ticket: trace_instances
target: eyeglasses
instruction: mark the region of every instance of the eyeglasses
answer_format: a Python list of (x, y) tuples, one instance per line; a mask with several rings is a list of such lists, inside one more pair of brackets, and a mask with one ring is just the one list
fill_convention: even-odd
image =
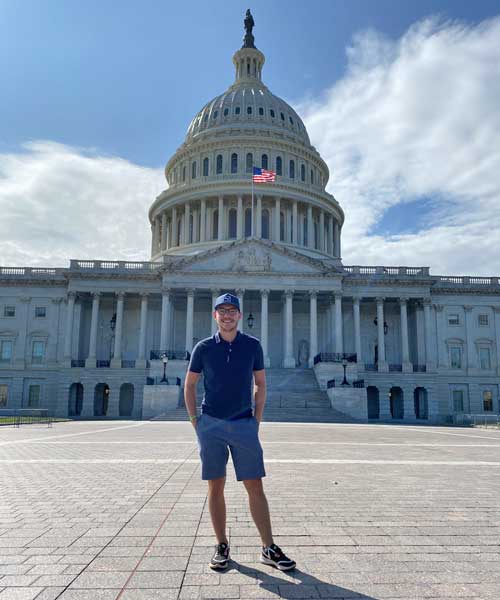
[(224, 316), (227, 315), (232, 317), (236, 316), (239, 312), (238, 309), (234, 308), (235, 309), (230, 309), (218, 308), (217, 311), (220, 316)]

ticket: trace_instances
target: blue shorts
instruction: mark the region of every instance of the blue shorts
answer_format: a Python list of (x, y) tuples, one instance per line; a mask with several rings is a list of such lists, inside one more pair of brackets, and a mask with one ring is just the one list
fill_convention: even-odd
[(238, 482), (239, 481), (249, 479), (257, 479), (265, 476), (263, 452), (258, 436), (258, 424), (256, 419), (252, 417), (230, 421), (215, 418), (203, 413), (197, 420), (196, 431), (202, 467), (202, 480), (209, 480), (226, 477), (226, 467), (230, 451)]

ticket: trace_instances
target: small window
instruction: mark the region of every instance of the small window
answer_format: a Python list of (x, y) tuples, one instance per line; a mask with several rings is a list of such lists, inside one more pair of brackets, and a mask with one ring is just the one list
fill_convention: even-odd
[(205, 157), (203, 161), (203, 176), (205, 176), (205, 177), (209, 175), (209, 161), (208, 157)]
[(182, 173), (182, 181), (185, 182), (186, 180), (186, 166), (183, 166)]
[(261, 158), (261, 166), (262, 168), (267, 170), (268, 168), (268, 156), (267, 154), (263, 154)]
[(195, 160), (192, 164), (192, 168), (191, 177), (193, 179), (195, 179), (197, 175), (197, 167), (196, 162)]
[(270, 114), (271, 118), (273, 118), (274, 120), (275, 116), (275, 111), (272, 109), (270, 109)]
[(231, 173), (237, 173), (238, 169), (238, 157), (236, 153), (233, 153), (231, 156)]
[(489, 325), (489, 321), (488, 314), (479, 314), (478, 317), (478, 322), (479, 326), (487, 326)]
[(7, 406), (8, 398), (8, 386), (4, 384), (0, 384), (0, 408), (4, 408)]
[(479, 352), (480, 368), (483, 370), (490, 370), (491, 368), (491, 360), (490, 349), (486, 347), (481, 347), (479, 348)]
[(246, 173), (252, 173), (253, 167), (253, 154), (251, 153), (247, 153), (246, 158)]
[(216, 111), (218, 110), (214, 111), (213, 115), (213, 119), (216, 119), (218, 115), (218, 111)]
[(458, 325), (460, 324), (459, 315), (457, 314), (449, 314), (448, 317), (448, 324), (451, 325)]
[(15, 317), (15, 306), (4, 306), (4, 317)]
[(461, 369), (462, 367), (462, 355), (461, 348), (459, 347), (451, 347), (450, 350), (450, 364), (452, 369)]
[(224, 117), (225, 116), (228, 116), (229, 112), (229, 109), (227, 108), (225, 108), (223, 112)]
[(295, 124), (294, 123), (293, 118), (290, 116), (289, 115), (289, 120), (291, 125)]
[(32, 364), (40, 364), (43, 362), (45, 353), (45, 342), (41, 341), (33, 341), (32, 352)]
[(10, 363), (12, 358), (13, 342), (9, 340), (3, 340), (0, 345), (0, 363)]
[(285, 121), (285, 117), (283, 112), (280, 112), (280, 117), (282, 121)]
[(282, 159), (279, 155), (276, 159), (276, 171), (277, 175), (282, 175)]
[(252, 108), (253, 107), (249, 106), (247, 108), (247, 114), (250, 115), (252, 114)]
[(314, 184), (314, 172), (311, 168), (310, 175), (310, 180), (311, 184)]
[(235, 114), (238, 115), (240, 114), (240, 108), (238, 105), (235, 109)]
[(486, 412), (492, 412), (493, 410), (493, 395), (492, 391), (488, 390), (484, 390), (483, 393), (483, 411)]
[(263, 116), (264, 115), (264, 111), (263, 107), (259, 107), (259, 116)]
[(223, 169), (223, 158), (221, 154), (218, 154), (216, 160), (216, 174), (221, 174)]
[(306, 176), (305, 164), (304, 166), (302, 163), (301, 168), (301, 181), (304, 182), (305, 182)]
[(292, 179), (296, 178), (295, 177), (295, 165), (294, 160), (290, 160), (289, 165), (289, 177)]
[(464, 394), (463, 390), (453, 390), (453, 409), (455, 413), (463, 413), (464, 411)]
[(39, 384), (33, 385), (33, 384), (29, 386), (28, 401), (28, 407), (35, 408), (39, 407), (40, 403), (40, 393), (41, 389)]
[(35, 307), (35, 317), (38, 318), (45, 318), (46, 316), (46, 307), (44, 306), (38, 306), (40, 307)]

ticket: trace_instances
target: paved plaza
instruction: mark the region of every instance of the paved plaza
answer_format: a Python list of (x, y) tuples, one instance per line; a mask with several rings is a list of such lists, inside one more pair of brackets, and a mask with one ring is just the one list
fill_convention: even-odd
[(500, 599), (500, 431), (381, 425), (263, 423), (261, 430), (268, 474), (265, 484), (271, 507), (276, 542), (298, 562), (297, 571), (285, 574), (258, 563), (259, 541), (248, 511), (244, 487), (236, 482), (231, 463), (228, 468), (227, 497), (232, 564), (226, 573), (212, 573), (207, 566), (214, 544), (207, 506), (206, 485), (201, 479), (194, 433), (188, 422), (61, 422), (52, 426), (0, 427), (0, 600), (127, 600), (221, 598), (263, 599), (278, 598), (441, 598)]

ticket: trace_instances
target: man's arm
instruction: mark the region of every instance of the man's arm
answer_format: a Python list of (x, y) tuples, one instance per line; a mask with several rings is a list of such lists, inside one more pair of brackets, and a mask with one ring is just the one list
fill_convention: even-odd
[(265, 369), (253, 371), (254, 377), (254, 391), (255, 413), (255, 417), (259, 424), (262, 419), (266, 397), (266, 384)]
[[(184, 388), (184, 398), (187, 411), (190, 417), (197, 415), (196, 402), (196, 388), (198, 381), (200, 377), (200, 373), (197, 373), (192, 371), (188, 371), (186, 375), (185, 383)], [(195, 428), (198, 420), (196, 419), (191, 419), (191, 422)]]

